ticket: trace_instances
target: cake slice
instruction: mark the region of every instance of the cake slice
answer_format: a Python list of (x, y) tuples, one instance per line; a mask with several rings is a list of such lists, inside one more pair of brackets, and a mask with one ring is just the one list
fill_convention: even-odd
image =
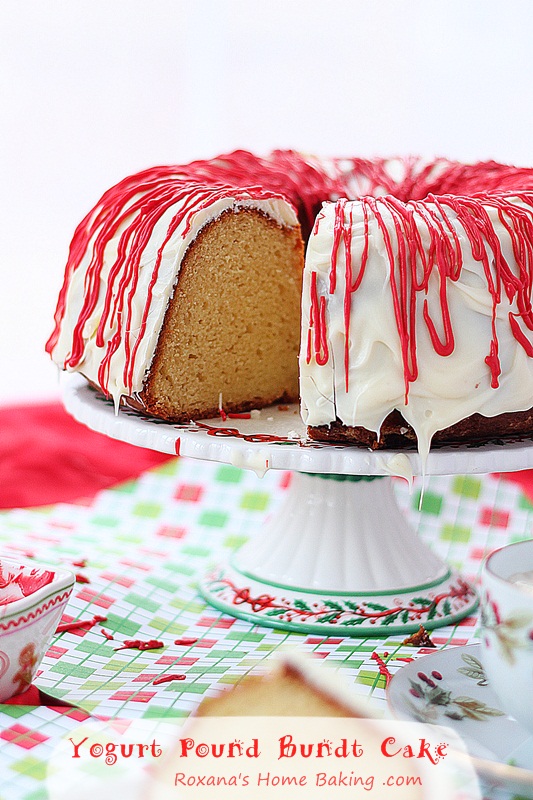
[(391, 720), (378, 711), (370, 698), (354, 694), (332, 668), (296, 653), (287, 653), (264, 675), (244, 677), (237, 685), (203, 701), (197, 712), (177, 733), (175, 742), (154, 767), (147, 797), (151, 800), (166, 800), (174, 791), (185, 797), (250, 798), (270, 798), (278, 795), (285, 798), (358, 797), (390, 787), (395, 797), (406, 800), (448, 800), (478, 796), (476, 779), (468, 757), (463, 756), (459, 740), (448, 730)]
[(291, 204), (275, 193), (258, 188), (248, 190), (215, 185), (207, 187), (157, 172), (114, 187), (79, 227), (74, 238), (56, 313), (56, 328), (46, 347), (61, 368), (79, 372), (119, 405), (126, 404), (150, 415), (176, 422), (215, 416), (221, 405), (229, 412), (298, 400), (298, 341), (303, 263), (303, 245), (298, 220)]
[(260, 675), (248, 675), (230, 690), (222, 691), (215, 697), (204, 698), (195, 715), (200, 717), (263, 716), (365, 718), (372, 718), (375, 713), (374, 707), (368, 698), (356, 696), (345, 688), (342, 682), (335, 673), (307, 658), (303, 658), (296, 654), (284, 654), (270, 671)]

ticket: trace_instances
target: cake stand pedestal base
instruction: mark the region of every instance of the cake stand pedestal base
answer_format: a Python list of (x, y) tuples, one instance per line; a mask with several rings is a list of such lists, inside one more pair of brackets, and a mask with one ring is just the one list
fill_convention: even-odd
[(391, 479), (349, 476), (293, 473), (291, 484), (280, 508), (254, 537), (236, 552), (229, 564), (216, 567), (201, 583), (201, 592), (210, 604), (231, 615), (265, 626), (324, 635), (367, 636), (408, 635), (423, 626), (428, 630), (453, 623), (473, 612), (478, 602), (472, 587), (428, 548), (411, 529), (396, 502)]

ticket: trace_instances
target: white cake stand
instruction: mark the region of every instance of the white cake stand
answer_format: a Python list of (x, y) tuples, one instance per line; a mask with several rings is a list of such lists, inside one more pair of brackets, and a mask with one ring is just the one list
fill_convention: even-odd
[[(232, 464), (264, 474), (267, 469), (293, 470), (292, 481), (280, 508), (254, 537), (238, 550), (229, 564), (220, 565), (201, 581), (200, 590), (209, 603), (229, 614), (260, 625), (323, 635), (378, 636), (412, 633), (422, 625), (428, 630), (455, 622), (474, 611), (477, 601), (474, 589), (429, 549), (411, 529), (396, 502), (390, 475), (400, 470), (420, 476), (422, 467), (417, 453), (374, 452), (351, 446), (309, 443), (297, 406), (269, 407), (248, 417), (236, 416), (181, 425), (168, 424), (125, 409), (115, 416), (113, 404), (94, 392), (79, 375), (63, 375), (62, 398), (67, 411), (82, 424), (113, 438), (157, 451)], [(466, 474), (522, 470), (533, 466), (532, 442), (516, 441), (465, 448), (443, 448), (431, 452), (424, 471), (426, 475)]]

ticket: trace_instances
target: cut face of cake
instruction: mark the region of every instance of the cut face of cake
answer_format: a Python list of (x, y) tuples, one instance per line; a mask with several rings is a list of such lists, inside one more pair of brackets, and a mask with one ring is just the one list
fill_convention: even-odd
[(188, 250), (182, 264), (179, 284), (169, 304), (149, 375), (139, 397), (146, 413), (178, 422), (217, 416), (220, 405), (228, 412), (238, 412), (260, 407), (279, 401), (296, 402), (298, 398), (298, 344), (294, 336), (294, 327), (300, 313), (303, 246), (298, 228), (284, 228), (258, 211), (244, 210), (237, 213), (226, 213), (203, 228)]

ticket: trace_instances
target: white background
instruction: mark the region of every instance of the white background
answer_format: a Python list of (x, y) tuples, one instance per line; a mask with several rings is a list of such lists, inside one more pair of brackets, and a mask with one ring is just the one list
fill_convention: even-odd
[(71, 236), (77, 223), (110, 185), (130, 173), (158, 163), (181, 163), (242, 147), (261, 153), (275, 147), (290, 147), (324, 155), (443, 155), (462, 160), (493, 159), (533, 167), (533, 3), (529, 0), (345, 0), (29, 0), (0, 0), (0, 403), (43, 399), (57, 394), (57, 373), (44, 352)]

